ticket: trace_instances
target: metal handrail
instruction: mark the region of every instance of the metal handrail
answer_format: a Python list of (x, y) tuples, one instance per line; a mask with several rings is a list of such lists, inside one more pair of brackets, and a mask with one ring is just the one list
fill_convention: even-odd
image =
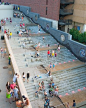
[(66, 20), (59, 20), (59, 23), (62, 23), (60, 22), (67, 24), (72, 24), (72, 20), (70, 19)]
[(74, 0), (60, 0), (61, 3), (74, 3)]
[(60, 13), (73, 13), (73, 9), (60, 9)]

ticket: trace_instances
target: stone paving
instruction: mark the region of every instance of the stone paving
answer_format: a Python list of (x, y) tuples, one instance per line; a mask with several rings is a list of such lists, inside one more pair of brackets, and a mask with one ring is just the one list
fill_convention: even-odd
[[(0, 96), (0, 108), (15, 108), (15, 106), (16, 108), (15, 103), (12, 102), (12, 104), (9, 103), (6, 98), (6, 84), (8, 80), (11, 84), (12, 82), (13, 74), (11, 66), (8, 65), (8, 54), (7, 52), (7, 56), (3, 58), (3, 56), (1, 59), (1, 52), (0, 54), (0, 91), (1, 89)], [(6, 46), (4, 40), (1, 40), (1, 35), (3, 35), (3, 33), (0, 33), (0, 48), (3, 47), (1, 48), (6, 48)], [(5, 69), (3, 69), (3, 67), (8, 67)], [(6, 101), (7, 101), (7, 102), (6, 103)]]
[[(54, 38), (53, 40), (53, 37), (48, 35), (44, 36), (45, 38), (44, 42), (42, 36), (32, 37), (19, 37), (17, 33), (18, 30), (19, 32), (19, 25), (21, 22), (19, 18), (12, 18), (13, 22), (10, 25), (8, 21), (5, 27), (5, 28), (11, 30), (11, 31), (13, 34), (11, 39), (9, 39), (9, 42), (13, 51), (14, 55), (15, 58), (21, 74), (21, 76), (24, 71), (25, 73), (26, 74), (29, 70), (30, 74), (30, 79), (28, 84), (25, 82), (24, 84), (27, 91), (32, 104), (32, 107), (36, 106), (38, 108), (38, 107), (43, 108), (43, 105), (44, 101), (40, 98), (35, 98), (34, 94), (37, 89), (37, 88), (38, 82), (43, 80), (45, 81), (46, 89), (48, 85), (48, 81), (50, 80), (50, 77), (47, 77), (46, 70), (45, 72), (43, 68), (40, 68), (40, 65), (42, 65), (46, 68), (47, 66), (48, 68), (50, 63), (52, 60), (52, 64), (55, 63), (53, 64), (59, 65), (60, 62), (60, 66), (62, 66), (62, 70), (66, 67), (67, 67), (64, 63), (67, 63), (68, 66), (69, 62), (73, 63), (73, 60), (81, 63), (77, 65), (84, 65), (83, 63), (77, 60), (71, 52), (64, 47), (62, 47), (60, 53), (55, 49), (57, 53), (57, 57), (47, 58), (47, 50), (43, 51), (40, 51), (40, 56), (39, 58), (35, 58), (33, 57), (35, 53), (35, 49), (33, 49), (36, 43), (40, 42), (41, 44), (41, 48), (46, 47), (47, 47), (48, 44), (53, 45), (58, 45), (58, 44)], [(55, 73), (58, 73), (59, 73), (58, 77), (56, 78), (56, 74), (54, 76), (54, 80), (55, 82), (55, 78), (57, 82), (56, 84), (59, 84), (59, 88), (63, 82), (64, 82), (60, 77), (64, 75), (65, 73), (65, 78), (68, 71), (64, 70), (62, 75), (60, 76), (60, 72), (60, 71)], [(28, 29), (31, 29), (31, 33), (37, 33), (38, 31), (38, 26), (29, 26)], [(43, 77), (40, 79), (36, 79), (34, 83), (32, 82), (32, 78), (38, 75)], [(60, 104), (58, 100), (58, 103), (57, 103), (54, 101), (51, 100), (57, 100), (55, 98), (55, 97), (52, 99), (50, 99), (51, 101), (51, 105), (55, 105)], [(23, 21), (25, 24), (30, 23), (27, 19), (28, 18), (24, 17), (24, 21)], [(22, 46), (22, 45), (24, 41), (26, 44), (24, 50)], [(71, 78), (69, 79), (72, 79), (72, 73), (68, 73), (69, 74), (68, 78), (70, 75), (71, 74)], [(58, 79), (59, 77), (62, 82), (61, 83), (59, 83)], [(63, 92), (58, 95), (64, 95), (66, 91), (63, 94)], [(41, 33), (45, 33), (44, 32), (41, 28)], [(60, 88), (60, 90), (65, 90), (62, 88)], [(71, 65), (70, 63), (70, 67), (71, 69)], [(81, 86), (83, 87), (85, 84)], [(72, 68), (74, 66), (73, 64)], [(78, 69), (79, 68), (75, 69), (78, 70)], [(78, 77), (79, 76), (75, 77), (78, 78)], [(64, 64), (65, 65), (61, 65), (63, 64)], [(58, 69), (54, 70), (55, 71)], [(48, 93), (48, 88), (47, 91)], [(72, 72), (71, 70), (70, 72)], [(82, 72), (84, 73), (86, 72)], [(84, 75), (86, 74), (82, 74)]]

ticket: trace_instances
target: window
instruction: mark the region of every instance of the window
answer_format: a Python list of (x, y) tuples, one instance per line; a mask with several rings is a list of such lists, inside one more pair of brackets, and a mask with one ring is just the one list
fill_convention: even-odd
[(80, 26), (77, 26), (77, 30), (80, 31)]
[(47, 14), (48, 6), (47, 8), (46, 6), (46, 16)]
[(48, 5), (48, 0), (46, 0), (46, 5)]

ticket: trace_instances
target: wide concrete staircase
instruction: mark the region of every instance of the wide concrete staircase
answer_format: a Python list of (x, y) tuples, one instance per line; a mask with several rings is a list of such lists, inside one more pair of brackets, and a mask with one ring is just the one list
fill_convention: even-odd
[[(76, 67), (65, 70), (55, 72), (52, 76), (56, 87), (57, 85), (59, 88), (59, 97), (60, 95), (62, 96), (70, 94), (78, 92), (79, 89), (79, 91), (84, 89), (85, 86), (86, 88), (86, 64)], [(41, 98), (45, 97), (44, 96), (43, 94), (44, 92), (42, 91), (39, 93), (38, 98), (35, 97), (35, 92), (38, 88), (38, 83), (42, 81), (44, 81), (45, 85), (45, 88), (48, 94), (49, 89), (50, 88), (48, 88), (51, 77), (47, 77), (47, 74), (42, 74), (38, 76), (40, 76), (43, 78), (33, 78), (34, 80), (33, 82), (31, 77), (29, 83), (25, 82), (24, 84), (27, 91), (29, 97), (31, 101), (36, 99)]]
[(59, 95), (65, 96), (63, 95), (67, 94), (65, 93), (72, 94), (72, 92), (73, 91), (74, 91), (73, 94), (74, 92), (78, 92), (79, 89), (79, 91), (85, 89), (82, 87), (86, 87), (86, 64), (84, 64), (84, 65), (72, 68), (66, 70), (58, 71), (54, 74), (53, 73), (53, 78), (55, 85), (59, 87)]

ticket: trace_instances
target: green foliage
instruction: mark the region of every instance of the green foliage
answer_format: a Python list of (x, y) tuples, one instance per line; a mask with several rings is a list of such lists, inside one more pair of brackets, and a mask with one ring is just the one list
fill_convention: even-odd
[(80, 33), (77, 29), (73, 28), (70, 30), (70, 34), (72, 35), (72, 39), (80, 42), (81, 43), (85, 43), (86, 45), (86, 32), (82, 33)]

